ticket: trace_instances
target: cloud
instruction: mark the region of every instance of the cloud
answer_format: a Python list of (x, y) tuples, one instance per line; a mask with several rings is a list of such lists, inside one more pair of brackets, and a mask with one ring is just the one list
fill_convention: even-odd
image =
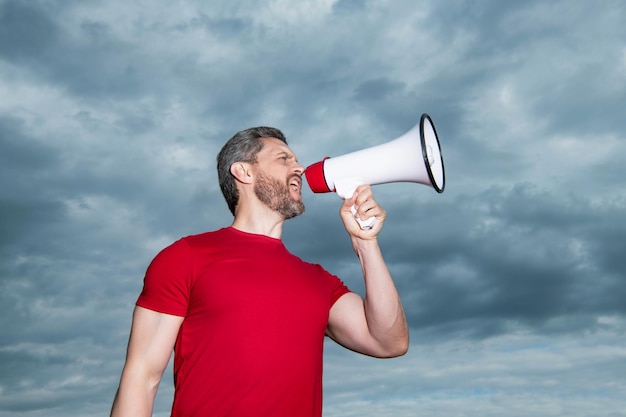
[[(446, 169), (446, 190), (442, 195), (420, 185), (402, 183), (374, 187), (377, 198), (389, 214), (379, 241), (407, 309), (412, 335), (410, 354), (394, 361), (375, 361), (326, 344), (325, 415), (463, 415), (470, 411), (482, 415), (619, 415), (622, 398), (624, 304), (624, 175), (623, 106), (626, 54), (622, 44), (624, 8), (618, 4), (593, 7), (584, 2), (431, 2), (311, 1), (229, 2), (207, 5), (196, 2), (23, 2), (0, 0), (0, 209), (0, 416), (101, 415), (108, 412), (122, 367), (132, 311), (146, 266), (158, 251), (181, 236), (226, 226), (232, 221), (217, 186), (214, 157), (224, 142), (240, 129), (261, 124), (280, 127), (303, 165), (392, 140), (416, 125), (422, 112), (431, 114), (441, 140)], [(333, 194), (315, 195), (305, 189), (306, 214), (285, 224), (283, 239), (288, 248), (307, 261), (320, 263), (363, 294), (361, 270), (338, 216), (340, 200)], [(163, 379), (154, 415), (169, 415), (172, 380)]]

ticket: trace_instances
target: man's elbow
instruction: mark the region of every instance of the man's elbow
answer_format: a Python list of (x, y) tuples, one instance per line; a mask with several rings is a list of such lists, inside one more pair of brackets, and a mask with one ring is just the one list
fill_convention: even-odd
[(404, 355), (408, 352), (409, 348), (409, 346), (408, 339), (400, 343), (399, 343), (391, 353), (392, 354), (388, 357), (390, 358), (399, 357)]
[(409, 340), (408, 336), (394, 340), (394, 342), (389, 344), (382, 349), (381, 350), (377, 357), (385, 359), (399, 357), (404, 355), (408, 352), (409, 348)]

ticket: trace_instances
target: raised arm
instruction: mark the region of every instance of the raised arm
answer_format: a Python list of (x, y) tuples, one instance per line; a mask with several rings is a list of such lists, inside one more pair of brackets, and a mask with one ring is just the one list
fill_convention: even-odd
[(111, 412), (111, 417), (152, 417), (154, 399), (164, 371), (169, 361), (183, 317), (174, 316), (156, 312), (139, 306), (135, 308), (125, 364), (122, 373), (119, 387), (114, 400)]
[[(407, 321), (399, 295), (379, 248), (377, 238), (387, 213), (375, 202), (370, 186), (359, 186), (352, 198), (344, 201), (341, 210), (341, 215), (347, 231), (351, 238), (353, 247), (361, 263), (365, 284), (366, 294), (364, 299), (354, 293), (349, 293), (340, 298), (331, 309), (327, 334), (341, 345), (358, 352), (375, 357), (393, 357), (405, 354), (408, 350), (409, 338)], [(350, 209), (352, 205), (356, 205), (358, 215), (365, 220), (374, 215), (378, 219), (371, 230), (362, 230), (354, 219)]]

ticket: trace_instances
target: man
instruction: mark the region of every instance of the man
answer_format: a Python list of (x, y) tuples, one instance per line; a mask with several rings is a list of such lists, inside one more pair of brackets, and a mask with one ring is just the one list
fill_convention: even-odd
[[(250, 416), (320, 417), (322, 413), (322, 362), (324, 337), (328, 336), (348, 349), (375, 357), (392, 357), (402, 355), (408, 350), (408, 327), (401, 302), (376, 240), (387, 214), (375, 201), (370, 186), (361, 186), (341, 206), (340, 215), (362, 267), (366, 291), (365, 299), (349, 291), (342, 282), (319, 266), (304, 262), (287, 251), (280, 240), (284, 221), (304, 212), (301, 193), (303, 168), (298, 162), (282, 133), (275, 128), (259, 127), (238, 132), (228, 141), (218, 156), (218, 172), (221, 188), (234, 219), (230, 227), (181, 239), (160, 252), (149, 266), (134, 313), (126, 360), (111, 414), (115, 417), (151, 415), (156, 391), (173, 349), (175, 389), (172, 417), (211, 416), (245, 417)], [(361, 219), (378, 218), (372, 230), (361, 230), (350, 209), (354, 204)]]

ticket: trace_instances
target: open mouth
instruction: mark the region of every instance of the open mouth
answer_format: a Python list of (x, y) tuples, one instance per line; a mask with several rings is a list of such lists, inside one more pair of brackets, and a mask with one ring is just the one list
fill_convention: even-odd
[(299, 193), (301, 189), (302, 184), (302, 180), (299, 176), (295, 175), (290, 179), (289, 184), (290, 189), (294, 191)]

